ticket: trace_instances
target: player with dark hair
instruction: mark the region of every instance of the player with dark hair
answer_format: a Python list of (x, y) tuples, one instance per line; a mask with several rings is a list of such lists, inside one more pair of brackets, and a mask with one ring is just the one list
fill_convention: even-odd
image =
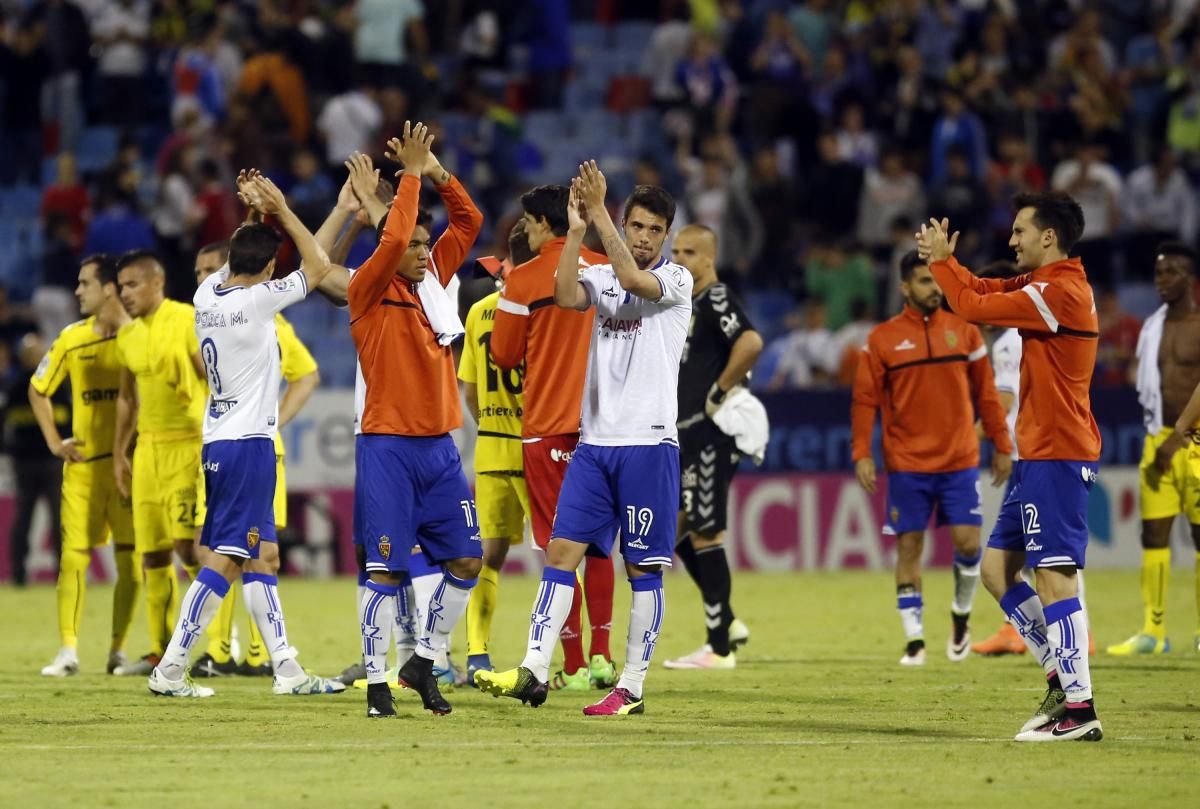
[[(1048, 688), (1039, 708), (1016, 736), (1016, 741), (1100, 740), (1103, 732), (1095, 710), (1087, 648), (1087, 619), (1078, 595), (1076, 572), (1086, 565), (1088, 493), (1096, 478), (1101, 436), (1091, 411), (1089, 389), (1097, 355), (1098, 321), (1093, 293), (1081, 261), (1068, 256), (1084, 230), (1084, 214), (1077, 202), (1063, 191), (1017, 194), (1010, 244), (1023, 274), (1011, 280), (979, 280), (953, 258), (958, 234), (950, 235), (948, 221), (931, 219), (917, 234), (917, 244), (954, 312), (970, 321), (1021, 329), (1023, 349), (1016, 439), (1021, 458), (1014, 469), (1014, 481), (985, 551), (982, 569), (984, 585), (995, 597), (1045, 671)], [(1020, 576), (1026, 563), (1035, 570), (1037, 592)]]
[[(536, 257), (514, 268), (500, 294), (490, 346), (493, 359), (501, 369), (514, 369), (524, 362), (523, 464), (530, 503), (534, 545), (544, 551), (551, 539), (551, 530), (563, 480), (579, 441), (580, 416), (593, 318), (589, 313), (554, 306), (555, 274), (568, 237), (568, 187), (560, 185), (540, 185), (521, 196), (527, 242)], [(614, 571), (611, 559), (590, 557), (584, 564), (581, 587), (577, 582), (571, 608), (562, 629), (563, 668), (551, 678), (551, 688), (571, 690), (612, 687), (617, 677), (610, 650)], [(586, 600), (590, 630), (589, 654), (585, 659), (582, 641), (582, 604)], [(581, 247), (579, 267), (602, 263), (603, 255)], [(498, 570), (486, 562), (481, 575), (487, 588), (497, 579)], [(473, 669), (491, 668), (490, 659), (468, 660), (468, 675), (473, 677)]]
[[(169, 640), (180, 598), (172, 554), (174, 550), (193, 581), (199, 569), (193, 542), (197, 491), (200, 484), (201, 433), (206, 392), (192, 305), (165, 298), (165, 270), (160, 260), (150, 251), (136, 251), (123, 255), (117, 264), (120, 297), (132, 319), (117, 332), (117, 354), (123, 367), (117, 401), (113, 456), (113, 471), (119, 493), (131, 498), (136, 550), (142, 559), (151, 652), (140, 660), (115, 668), (114, 674), (149, 675), (158, 662)], [(130, 467), (129, 453), (136, 424), (137, 442)]]
[[(1144, 322), (1137, 345), (1137, 387), (1147, 432), (1140, 468), (1140, 495), (1142, 560), (1141, 589), (1144, 616), (1141, 631), (1121, 643), (1107, 647), (1107, 654), (1119, 656), (1158, 654), (1171, 650), (1165, 624), (1167, 590), (1171, 563), (1170, 534), (1178, 514), (1186, 517), (1197, 553), (1196, 568), (1200, 582), (1200, 460), (1187, 436), (1197, 425), (1180, 417), (1193, 393), (1200, 385), (1200, 309), (1195, 300), (1196, 252), (1186, 243), (1170, 241), (1158, 245), (1153, 277), (1162, 305)], [(1200, 651), (1200, 628), (1192, 643)], [(1200, 588), (1198, 584), (1197, 607), (1200, 611)]]
[[(42, 669), (43, 676), (68, 676), (79, 672), (77, 650), (91, 550), (113, 541), (117, 576), (113, 593), (111, 644), (107, 664), (109, 674), (126, 663), (124, 647), (140, 587), (140, 572), (134, 570), (134, 536), (130, 501), (118, 493), (113, 475), (113, 440), (121, 367), (117, 358), (116, 334), (130, 319), (118, 295), (116, 260), (102, 254), (85, 257), (81, 263), (75, 293), (84, 319), (65, 328), (55, 340), (35, 372), (29, 386), (29, 403), (51, 453), (64, 461), (62, 489), (62, 549), (56, 595), (61, 648), (53, 662)], [(63, 439), (56, 424), (54, 394), (65, 381), (72, 393), (71, 436)]]
[(743, 622), (735, 618), (731, 604), (732, 580), (723, 542), (726, 528), (728, 493), (741, 456), (735, 440), (715, 423), (713, 417), (745, 382), (763, 347), (763, 340), (750, 321), (735, 293), (718, 280), (716, 268), (717, 238), (712, 229), (697, 224), (681, 228), (672, 243), (673, 262), (687, 268), (693, 277), (691, 321), (680, 368), (679, 401), (679, 432), (682, 478), (676, 553), (702, 594), (707, 642), (692, 654), (664, 662), (668, 669), (727, 669), (736, 666), (735, 647), (747, 641), (750, 633)]
[[(678, 401), (661, 393), (675, 389), (691, 311), (692, 275), (660, 254), (674, 217), (674, 202), (663, 189), (637, 186), (623, 214), (624, 240), (605, 208), (606, 180), (593, 161), (581, 166), (568, 200), (569, 229), (556, 273), (554, 304), (582, 311), (595, 307), (594, 331), (588, 355), (580, 440), (563, 482), (539, 590), (533, 606), (526, 653), (520, 667), (503, 672), (476, 671), (475, 684), (496, 696), (510, 696), (536, 707), (546, 701), (553, 643), (570, 611), (577, 570), (585, 555), (610, 556), (619, 531), (622, 558), (633, 591), (624, 668), (616, 685), (601, 701), (583, 709), (586, 716), (610, 716), (644, 713), (643, 687), (665, 612), (662, 568), (671, 564), (679, 496)], [(612, 264), (591, 265), (578, 274), (580, 250), (589, 218), (595, 226)]]
[(871, 330), (858, 365), (851, 410), (855, 472), (862, 489), (874, 494), (877, 475), (871, 445), (876, 412), (882, 411), (882, 444), (887, 473), (887, 521), (882, 532), (897, 537), (896, 594), (907, 645), (900, 664), (910, 666), (924, 665), (923, 601), (920, 565), (926, 528), (935, 514), (938, 526), (949, 525), (954, 549), (954, 595), (951, 607), (952, 631), (945, 648), (950, 661), (963, 661), (970, 652), (969, 617), (980, 574), (980, 529), (982, 514), (979, 474), (979, 444), (973, 423), (978, 410), (986, 433), (996, 446), (992, 467), (993, 480), (1000, 486), (1011, 472), (1011, 442), (980, 329), (942, 308), (943, 294), (925, 262), (913, 250), (903, 257), (900, 264), (901, 290), (906, 300), (903, 312)]

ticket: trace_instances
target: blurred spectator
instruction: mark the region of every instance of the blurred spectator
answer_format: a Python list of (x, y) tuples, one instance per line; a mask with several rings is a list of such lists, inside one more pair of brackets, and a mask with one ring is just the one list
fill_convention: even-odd
[[(421, 0), (358, 0), (356, 5), (357, 27), (354, 42), (354, 54), (358, 63), (367, 69), (372, 76), (381, 83), (412, 88), (419, 73), (419, 66), (429, 50), (428, 37), (423, 23), (424, 9)], [(409, 42), (414, 53), (409, 54)]]
[(331, 98), (326, 102), (316, 123), (317, 129), (325, 141), (326, 166), (338, 177), (344, 174), (343, 164), (353, 152), (371, 153), (383, 120), (383, 114), (377, 101), (377, 94), (373, 86), (360, 89), (352, 89)]
[(898, 215), (913, 218), (921, 217), (925, 211), (925, 200), (920, 180), (905, 164), (903, 154), (895, 149), (886, 149), (881, 157), (878, 169), (870, 168), (866, 169), (858, 216), (857, 235), (859, 241), (872, 250), (876, 256), (886, 255), (891, 249), (890, 225)]
[(876, 291), (870, 261), (863, 252), (835, 243), (826, 245), (814, 244), (805, 265), (805, 284), (808, 295), (823, 301), (823, 318), (830, 329), (836, 330), (852, 320), (851, 302), (857, 299), (866, 302), (869, 308), (874, 308), (876, 301)]
[(5, 362), (0, 364), (0, 389), (8, 379), (6, 372), (10, 367), (13, 349), (20, 338), (26, 334), (36, 331), (36, 324), (30, 315), (27, 307), (11, 304), (7, 287), (0, 285), (0, 344), (6, 352), (4, 356)]
[(845, 105), (840, 116), (840, 125), (836, 134), (839, 155), (842, 159), (865, 168), (875, 166), (878, 154), (878, 142), (875, 133), (866, 129), (863, 105), (853, 102)]
[(46, 225), (48, 218), (52, 215), (58, 215), (65, 218), (70, 228), (71, 246), (76, 253), (82, 249), (88, 220), (90, 213), (90, 197), (87, 189), (79, 180), (74, 155), (68, 152), (61, 152), (56, 159), (56, 180), (43, 191), (39, 209), (44, 229), (48, 229)]
[(749, 98), (749, 124), (759, 138), (774, 139), (783, 131), (785, 124), (783, 119), (794, 105), (793, 101), (803, 88), (803, 84), (810, 57), (793, 31), (783, 10), (773, 9), (768, 11), (764, 19), (762, 35), (751, 56), (750, 64), (753, 80), (747, 91)]
[(705, 138), (699, 158), (686, 154), (688, 141), (680, 140), (679, 168), (686, 184), (685, 199), (693, 222), (708, 227), (716, 233), (720, 247), (717, 259), (718, 268), (733, 270), (743, 277), (758, 260), (763, 248), (763, 226), (748, 190), (746, 172), (731, 138)]
[(83, 75), (88, 69), (91, 44), (88, 22), (82, 10), (72, 0), (36, 0), (30, 5), (25, 19), (36, 26), (49, 58), (49, 75), (43, 87), (43, 110), (47, 121), (54, 121), (57, 126), (57, 147), (74, 152), (83, 125), (82, 86)]
[[(250, 106), (252, 117), (257, 120), (268, 133), (278, 133), (285, 129), (293, 145), (307, 142), (311, 126), (307, 88), (302, 72), (285, 54), (279, 37), (271, 33), (261, 43), (252, 41), (252, 50), (258, 48), (246, 61), (236, 89), (238, 96)], [(368, 9), (380, 4), (388, 4), (390, 0), (364, 0), (359, 9)], [(401, 5), (406, 5), (410, 0), (396, 0)]]
[(835, 13), (832, 0), (807, 0), (807, 2), (794, 4), (789, 14), (789, 20), (795, 34), (813, 62), (819, 64), (823, 61), (826, 50), (835, 32)]
[(848, 69), (846, 51), (839, 45), (835, 44), (828, 49), (816, 75), (811, 83), (810, 96), (810, 103), (822, 120), (832, 121), (837, 110), (850, 100), (858, 98), (858, 93)]
[(925, 73), (919, 52), (912, 45), (902, 45), (896, 53), (894, 65), (896, 72), (895, 78), (888, 82), (877, 112), (887, 135), (903, 149), (911, 153), (919, 152), (923, 154), (928, 150), (939, 109), (936, 82)]
[(198, 203), (190, 173), (193, 163), (193, 152), (189, 146), (173, 153), (158, 179), (154, 206), (152, 214), (160, 257), (167, 272), (168, 287), (192, 276), (192, 252), (195, 235), (207, 212)]
[(957, 254), (966, 261), (975, 257), (980, 247), (989, 219), (990, 208), (988, 195), (984, 184), (971, 173), (967, 155), (962, 148), (956, 146), (948, 150), (946, 164), (947, 169), (944, 179), (933, 187), (929, 200), (929, 215), (938, 218), (948, 217), (952, 229), (960, 232)]
[(937, 183), (945, 177), (947, 169), (947, 155), (953, 147), (958, 146), (967, 158), (970, 174), (981, 179), (986, 168), (987, 150), (986, 134), (981, 121), (966, 105), (961, 93), (951, 88), (945, 88), (940, 95), (942, 114), (934, 124), (930, 157), (929, 181)]
[(1197, 233), (1197, 209), (1195, 195), (1183, 170), (1178, 166), (1173, 150), (1164, 145), (1159, 147), (1153, 163), (1142, 166), (1131, 173), (1126, 183), (1122, 202), (1125, 224), (1129, 231), (1127, 239), (1126, 259), (1133, 276), (1149, 280), (1157, 245), (1162, 240), (1180, 239), (1194, 246)]
[(1013, 217), (1012, 200), (1016, 194), (1028, 191), (1041, 191), (1046, 185), (1046, 173), (1034, 160), (1030, 147), (1020, 135), (1009, 130), (998, 135), (997, 158), (988, 165), (986, 183), (990, 206), (991, 255), (1003, 255), (1007, 253)]
[[(27, 334), (21, 340), (18, 352), (19, 371), (6, 388), (1, 417), (3, 424), (3, 449), (12, 459), (14, 468), (20, 472), (15, 475), (16, 499), (9, 535), (13, 583), (22, 587), (26, 581), (26, 560), (31, 546), (30, 539), (34, 512), (38, 502), (44, 500), (51, 517), (50, 532), (54, 555), (57, 560), (61, 543), (61, 512), (62, 461), (50, 453), (29, 404), (28, 389), (32, 376), (46, 352), (46, 343), (37, 334)], [(55, 398), (53, 410), (56, 424), (64, 434), (69, 432), (70, 412), (68, 403), (63, 399), (64, 387)]]
[(817, 299), (808, 299), (800, 312), (788, 317), (789, 333), (773, 340), (774, 346), (767, 349), (768, 353), (778, 353), (779, 359), (772, 376), (766, 387), (770, 391), (796, 389), (828, 384), (836, 378), (840, 361), (840, 349), (837, 340), (826, 324), (824, 303)]
[(146, 47), (150, 32), (149, 23), (150, 6), (143, 0), (97, 0), (93, 16), (93, 37), (99, 49), (97, 68), (101, 91), (101, 107), (104, 120), (130, 128), (135, 127), (142, 122), (147, 62)]
[(818, 161), (807, 178), (805, 188), (807, 192), (803, 207), (804, 216), (813, 223), (815, 229), (834, 239), (840, 239), (852, 234), (856, 226), (863, 183), (863, 171), (861, 167), (842, 159), (839, 154), (836, 136), (830, 132), (824, 132), (817, 139)]
[(1106, 72), (1114, 72), (1118, 66), (1115, 50), (1102, 34), (1101, 17), (1098, 9), (1084, 5), (1077, 15), (1070, 29), (1056, 37), (1050, 44), (1047, 55), (1048, 65), (1054, 69), (1070, 71), (1087, 60), (1086, 54), (1093, 52), (1098, 55)]
[(33, 293), (31, 305), (38, 324), (38, 331), (45, 340), (53, 341), (61, 330), (79, 318), (79, 311), (73, 292), (77, 281), (78, 255), (73, 243), (73, 234), (70, 220), (62, 214), (54, 213), (47, 218), (45, 224), (45, 244), (42, 257), (42, 269), (40, 282)]
[(677, 3), (672, 9), (670, 18), (660, 23), (655, 27), (649, 47), (642, 56), (641, 73), (651, 79), (653, 101), (662, 108), (668, 108), (684, 100), (684, 91), (676, 79), (676, 68), (687, 55), (691, 38), (690, 11), (687, 3)]
[(127, 171), (115, 177), (101, 189), (97, 199), (96, 213), (89, 225), (84, 250), (85, 254), (105, 253), (115, 255), (136, 249), (154, 249), (156, 245), (154, 232), (149, 222), (139, 211), (136, 204), (136, 190), (132, 174)]
[(219, 121), (225, 118), (229, 95), (233, 92), (234, 83), (227, 80), (220, 67), (220, 60), (226, 60), (235, 71), (240, 71), (241, 63), (240, 52), (225, 40), (225, 29), (217, 17), (203, 16), (196, 19), (192, 24), (187, 44), (179, 51), (174, 64), (172, 75), (175, 104), (181, 98), (194, 97), (208, 118)]
[(880, 267), (877, 276), (877, 286), (883, 290), (883, 305), (879, 311), (883, 319), (901, 311), (905, 299), (900, 288), (900, 269), (902, 257), (912, 250), (919, 221), (924, 221), (923, 217), (896, 216), (891, 222), (889, 228), (891, 244), (890, 252), (884, 265)]
[(753, 284), (776, 288), (793, 286), (790, 271), (794, 263), (796, 243), (794, 218), (798, 201), (798, 196), (794, 184), (780, 172), (779, 159), (775, 149), (764, 147), (754, 153), (750, 176), (750, 195), (762, 225), (762, 251), (753, 271)]
[(1065, 191), (1074, 197), (1082, 209), (1085, 221), (1083, 234), (1074, 251), (1081, 257), (1093, 283), (1105, 286), (1112, 285), (1114, 274), (1112, 239), (1120, 222), (1120, 201), (1123, 189), (1123, 182), (1117, 170), (1105, 160), (1105, 146), (1098, 142), (1089, 142), (1078, 147), (1075, 157), (1061, 162), (1055, 169), (1051, 178), (1052, 189)]
[[(566, 76), (572, 65), (572, 52), (569, 22), (571, 17), (568, 0), (527, 0), (523, 4), (525, 15), (524, 19), (525, 41), (529, 49), (529, 65), (532, 106), (539, 108), (561, 108)], [(587, 71), (587, 66), (581, 65), (583, 71)]]
[(709, 34), (697, 30), (693, 32), (687, 58), (680, 62), (675, 71), (676, 82), (682, 90), (686, 104), (691, 114), (693, 135), (697, 137), (713, 132), (727, 132), (735, 110), (738, 91), (736, 79), (721, 55), (716, 40)]
[[(239, 224), (239, 205), (230, 182), (225, 180), (218, 165), (213, 160), (202, 160), (199, 165), (200, 190), (197, 196), (197, 206), (204, 212), (194, 246), (200, 247), (229, 239)], [(325, 214), (332, 207), (332, 200), (324, 212)]]
[(1093, 385), (1132, 385), (1136, 349), (1141, 323), (1138, 319), (1123, 311), (1116, 291), (1110, 287), (1097, 287), (1096, 303), (1100, 332), (1096, 365)]
[(308, 149), (298, 150), (292, 160), (293, 183), (288, 194), (289, 205), (306, 226), (315, 232), (332, 208), (337, 198), (338, 189), (327, 175), (321, 172), (316, 156)]
[(41, 99), (44, 81), (49, 77), (50, 63), (46, 54), (39, 44), (36, 32), (31, 24), (22, 24), (17, 27), (10, 46), (4, 39), (5, 27), (0, 23), (0, 79), (3, 83), (3, 106), (0, 115), (0, 143), (4, 151), (4, 158), (0, 172), (0, 184), (7, 185), (18, 183), (36, 184), (40, 182), (42, 161), (42, 132)]
[(840, 351), (840, 359), (836, 381), (840, 386), (852, 387), (856, 377), (858, 361), (871, 331), (878, 323), (868, 303), (862, 299), (854, 299), (851, 303), (851, 321), (838, 330), (834, 336)]
[(1126, 45), (1124, 62), (1130, 97), (1130, 111), (1134, 120), (1133, 133), (1138, 136), (1135, 153), (1139, 159), (1150, 158), (1149, 147), (1143, 134), (1158, 128), (1166, 113), (1168, 94), (1166, 81), (1169, 69), (1184, 58), (1184, 49), (1172, 39), (1171, 15), (1161, 10), (1153, 15), (1150, 30), (1134, 36)]
[(1192, 41), (1186, 61), (1179, 64), (1171, 71), (1166, 86), (1171, 96), (1167, 122), (1167, 142), (1183, 156), (1192, 170), (1200, 166), (1200, 36), (1196, 36)]

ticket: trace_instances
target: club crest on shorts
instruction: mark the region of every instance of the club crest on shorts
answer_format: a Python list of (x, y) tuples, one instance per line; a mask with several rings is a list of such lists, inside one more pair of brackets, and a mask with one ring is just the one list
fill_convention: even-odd
[(388, 536), (385, 535), (380, 537), (378, 541), (378, 549), (381, 556), (384, 560), (389, 560), (392, 545)]
[(894, 524), (898, 522), (899, 517), (899, 513), (898, 508), (892, 507), (889, 514), (891, 522)]
[(247, 533), (247, 544), (250, 549), (254, 549), (259, 542), (260, 538), (260, 533), (258, 527), (251, 527)]
[(958, 343), (958, 335), (954, 332), (950, 330), (946, 330), (945, 335), (945, 339), (946, 343), (949, 348), (955, 348)]

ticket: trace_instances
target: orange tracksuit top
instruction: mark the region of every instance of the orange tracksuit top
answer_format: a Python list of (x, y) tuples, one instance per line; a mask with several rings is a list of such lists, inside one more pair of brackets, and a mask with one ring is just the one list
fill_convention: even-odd
[[(595, 312), (590, 308), (584, 312), (558, 307), (554, 302), (556, 268), (566, 240), (560, 236), (542, 245), (538, 255), (515, 268), (508, 276), (498, 302), (490, 346), (493, 359), (500, 368), (513, 368), (525, 361), (525, 407), (522, 426), (523, 438), (532, 438), (579, 433), (582, 398)], [(607, 263), (606, 257), (585, 247), (580, 252), (579, 268)]]
[[(348, 289), (351, 334), (357, 350), (366, 389), (361, 421), (362, 433), (407, 436), (437, 436), (461, 426), (463, 419), (451, 346), (440, 346), (428, 320), (415, 285), (398, 275), (396, 269), (411, 240), (416, 224), (420, 178), (405, 174), (401, 179), (379, 244), (364, 264), (351, 277)], [(454, 178), (438, 188), (449, 214), (449, 225), (431, 251), (428, 272), (435, 272), (444, 287), (463, 263), (481, 228), (483, 217), (459, 182)]]
[(1079, 258), (1051, 263), (1014, 279), (979, 279), (952, 257), (948, 261), (931, 263), (931, 271), (955, 312), (969, 321), (1019, 329), (1023, 341), (1016, 443), (1022, 460), (1098, 461), (1101, 449), (1100, 432), (1091, 411), (1089, 391), (1097, 355), (1099, 327), (1093, 293)]
[(935, 473), (958, 471), (979, 465), (979, 445), (974, 426), (976, 409), (997, 451), (1009, 455), (1012, 449), (1004, 412), (996, 390), (984, 340), (978, 328), (957, 316), (940, 309), (926, 317), (906, 304), (902, 312), (871, 331), (858, 366), (851, 407), (853, 461), (870, 457), (872, 432), (877, 409), (882, 412), (884, 461), (888, 471)]

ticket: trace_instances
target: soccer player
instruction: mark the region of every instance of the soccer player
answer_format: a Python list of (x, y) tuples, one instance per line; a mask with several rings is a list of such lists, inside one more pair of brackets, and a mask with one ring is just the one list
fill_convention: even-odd
[[(279, 419), (274, 439), (276, 462), (276, 481), (273, 510), (276, 532), (282, 532), (287, 526), (287, 499), (284, 444), (281, 431), (301, 410), (319, 384), (319, 370), (316, 362), (309, 350), (297, 336), (293, 327), (279, 311), (274, 318), (280, 353), (281, 371), (286, 387), (279, 401)], [(235, 674), (251, 676), (272, 675), (271, 662), (261, 635), (255, 622), (251, 619), (249, 642), (245, 659), (239, 663), (231, 655), (235, 599), (225, 599), (210, 627), (208, 649), (190, 669), (194, 678)], [(229, 255), (229, 241), (223, 241), (204, 246), (198, 251), (195, 263), (195, 274), (198, 286), (226, 265)], [(198, 542), (207, 509), (198, 508), (196, 541)], [(278, 576), (277, 555), (270, 575)]]
[(676, 264), (686, 267), (693, 277), (692, 316), (680, 370), (679, 403), (679, 434), (682, 472), (677, 554), (702, 593), (707, 642), (693, 653), (664, 663), (668, 669), (728, 669), (736, 666), (734, 647), (748, 641), (749, 633), (743, 621), (735, 619), (731, 604), (731, 575), (723, 543), (727, 520), (728, 491), (740, 458), (734, 438), (727, 435), (711, 420), (733, 389), (744, 384), (764, 345), (761, 337), (753, 327), (735, 294), (718, 279), (715, 266), (717, 247), (716, 234), (706, 226), (692, 225), (680, 229), (673, 242), (672, 257)]
[[(127, 663), (123, 649), (140, 589), (140, 574), (134, 570), (134, 538), (130, 501), (118, 494), (113, 474), (113, 437), (121, 369), (116, 353), (116, 333), (130, 319), (118, 295), (116, 261), (108, 255), (95, 255), (82, 260), (75, 294), (85, 318), (63, 329), (36, 370), (29, 387), (29, 401), (50, 452), (64, 461), (62, 496), (62, 550), (56, 596), (61, 649), (52, 663), (42, 669), (42, 675), (62, 677), (79, 672), (77, 650), (91, 550), (113, 541), (117, 575), (114, 589), (111, 642), (106, 671), (111, 672)], [(63, 439), (55, 423), (53, 395), (65, 381), (73, 394), (71, 436)]]
[[(540, 550), (547, 547), (564, 477), (579, 441), (580, 415), (588, 350), (594, 319), (589, 313), (554, 306), (555, 273), (566, 245), (568, 187), (544, 184), (523, 194), (521, 201), (529, 246), (538, 256), (514, 269), (501, 292), (491, 344), (492, 357), (503, 370), (525, 365), (526, 410), (522, 427), (522, 452), (532, 514), (533, 539)], [(563, 667), (551, 680), (551, 688), (573, 690), (611, 688), (617, 678), (610, 652), (614, 567), (609, 558), (589, 558), (584, 565), (582, 587), (576, 583), (572, 606), (562, 629)], [(583, 657), (581, 607), (586, 599), (590, 628), (589, 657)], [(604, 256), (581, 247), (580, 266), (603, 264)]]
[[(1170, 535), (1177, 515), (1185, 514), (1197, 552), (1196, 567), (1200, 583), (1200, 469), (1184, 432), (1175, 428), (1189, 399), (1200, 383), (1200, 310), (1195, 301), (1196, 253), (1190, 246), (1180, 242), (1165, 242), (1159, 246), (1153, 274), (1162, 305), (1145, 323), (1139, 336), (1137, 385), (1147, 431), (1140, 469), (1141, 540), (1143, 549), (1141, 587), (1144, 616), (1142, 630), (1124, 642), (1107, 647), (1108, 654), (1122, 656), (1163, 653), (1170, 650), (1165, 627), (1166, 595), (1171, 562)], [(1200, 629), (1194, 639), (1195, 648), (1200, 651)], [(1196, 425), (1186, 421), (1184, 429), (1191, 431)], [(1197, 584), (1197, 603), (1200, 610), (1200, 588)]]
[[(143, 559), (150, 652), (139, 660), (115, 669), (114, 674), (147, 676), (158, 661), (170, 636), (180, 597), (171, 553), (175, 550), (193, 580), (198, 570), (193, 542), (205, 391), (192, 305), (165, 298), (165, 270), (159, 259), (147, 250), (124, 254), (117, 263), (120, 297), (132, 319), (117, 332), (117, 357), (123, 367), (117, 401), (112, 473), (121, 496), (131, 497), (136, 551)], [(137, 439), (131, 474), (129, 452), (136, 422)]]
[[(386, 670), (388, 638), (397, 628), (398, 596), (413, 544), (418, 542), (427, 559), (443, 568), (442, 576), (427, 605), (416, 649), (398, 672), (400, 683), (420, 694), (425, 708), (439, 715), (452, 709), (440, 692), (433, 665), (439, 651), (448, 647), (450, 632), (464, 612), (481, 567), (481, 547), (474, 502), (450, 431), (462, 424), (461, 405), (450, 343), (458, 326), (456, 308), (445, 291), (479, 232), (483, 217), (459, 182), (429, 157), (433, 138), (424, 124), (405, 123), (403, 138), (389, 143), (404, 168), (393, 204), (383, 222), (381, 240), (370, 258), (349, 278), (347, 293), (353, 337), (361, 366), (364, 394), (356, 452), (356, 496), (369, 578), (360, 618), (367, 680), (368, 718), (395, 716)], [(432, 178), (449, 211), (450, 225), (430, 254), (430, 218), (417, 207), (421, 179), (428, 169), (437, 172)], [(427, 269), (431, 263), (436, 274), (427, 281)]]
[[(500, 291), (496, 291), (472, 305), (465, 324), (466, 333), (458, 374), (463, 384), (465, 399), (478, 424), (474, 463), (476, 478), (475, 494), (482, 546), (482, 565), (477, 586), (473, 589), (467, 610), (467, 675), (472, 685), (474, 670), (492, 670), (488, 648), (492, 619), (496, 608), (499, 576), (510, 545), (521, 544), (530, 507), (523, 467), (521, 435), (524, 406), (522, 366), (509, 370), (499, 368), (492, 359), (490, 347)], [(509, 266), (524, 263), (534, 257), (526, 236), (526, 223), (520, 218), (509, 233)], [(503, 285), (504, 273), (496, 281)]]
[(883, 450), (888, 476), (885, 534), (897, 536), (896, 582), (897, 604), (907, 642), (901, 665), (918, 666), (926, 663), (920, 564), (925, 531), (932, 515), (939, 526), (949, 525), (954, 549), (954, 594), (951, 611), (953, 629), (945, 650), (950, 661), (963, 661), (970, 653), (969, 616), (979, 579), (981, 508), (978, 441), (974, 426), (975, 411), (979, 411), (986, 433), (997, 448), (992, 465), (993, 480), (999, 485), (1010, 475), (1012, 445), (979, 328), (942, 309), (942, 292), (925, 262), (913, 250), (900, 260), (900, 287), (906, 303), (902, 312), (871, 331), (859, 362), (852, 403), (853, 456), (857, 480), (868, 493), (876, 492), (876, 472), (871, 445), (876, 412), (882, 410)]
[(206, 550), (204, 565), (185, 594), (172, 640), (148, 680), (150, 692), (165, 696), (212, 697), (213, 689), (193, 684), (187, 670), (189, 653), (218, 610), (233, 581), (241, 577), (246, 605), (267, 644), (274, 671), (273, 693), (302, 695), (338, 693), (346, 688), (342, 683), (309, 675), (300, 667), (288, 640), (275, 574), (278, 552), (273, 512), (276, 485), (274, 436), (279, 418), (280, 354), (273, 317), (282, 309), (303, 299), (329, 271), (328, 259), (270, 181), (255, 175), (248, 185), (247, 202), (276, 217), (293, 240), (302, 259), (302, 267), (285, 278), (271, 282), (281, 236), (266, 224), (242, 224), (231, 239), (228, 267), (209, 277), (194, 294), (195, 324), (210, 390), (204, 421), (203, 463), (207, 508), (201, 543)]
[[(586, 554), (610, 556), (619, 530), (622, 555), (633, 593), (624, 668), (616, 685), (599, 703), (583, 708), (586, 716), (606, 716), (644, 713), (643, 686), (660, 630), (665, 608), (662, 567), (671, 565), (680, 488), (676, 385), (691, 314), (692, 277), (685, 268), (669, 262), (661, 253), (675, 213), (675, 202), (661, 187), (637, 186), (624, 206), (624, 240), (605, 208), (606, 180), (593, 161), (580, 166), (580, 176), (573, 181), (568, 204), (568, 230), (557, 271), (554, 304), (582, 311), (595, 307), (594, 331), (588, 355), (580, 440), (562, 486), (540, 587), (533, 607), (526, 654), (520, 667), (504, 672), (476, 671), (475, 684), (495, 696), (511, 696), (536, 708), (546, 700), (553, 643), (570, 611), (578, 567)], [(592, 265), (578, 272), (581, 245), (589, 218), (595, 226), (611, 264)]]
[[(1095, 710), (1086, 641), (1088, 634), (1085, 614), (1078, 597), (1076, 571), (1086, 564), (1088, 492), (1096, 479), (1101, 437), (1090, 407), (1089, 388), (1097, 354), (1098, 322), (1093, 294), (1081, 261), (1068, 257), (1085, 226), (1079, 203), (1064, 192), (1018, 194), (1014, 200), (1015, 216), (1010, 242), (1023, 275), (1006, 281), (977, 279), (952, 257), (958, 235), (949, 235), (949, 222), (933, 220), (918, 233), (918, 248), (955, 313), (971, 321), (1021, 329), (1023, 346), (1016, 440), (1022, 457), (1015, 467), (1014, 482), (990, 538), (982, 566), (982, 578), (1045, 671), (1048, 689), (1037, 711), (1016, 736), (1016, 741), (1100, 740), (1103, 732)], [(1035, 569), (1037, 592), (1019, 575), (1025, 563)]]

